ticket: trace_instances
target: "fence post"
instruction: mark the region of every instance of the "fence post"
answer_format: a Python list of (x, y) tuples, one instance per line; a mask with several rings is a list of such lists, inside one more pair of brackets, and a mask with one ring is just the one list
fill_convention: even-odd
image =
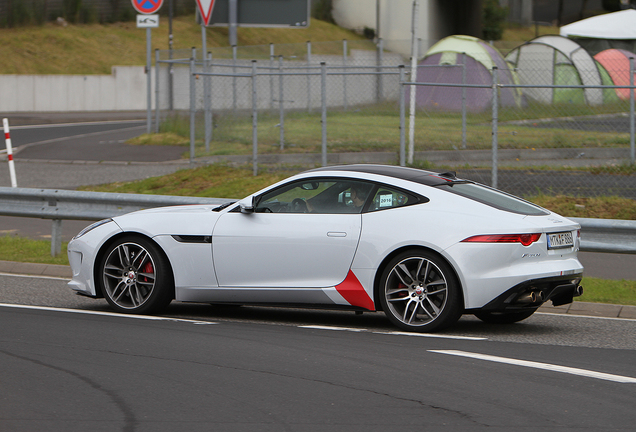
[(343, 67), (344, 65), (343, 72), (346, 73), (341, 76), (343, 76), (343, 108), (346, 112), (348, 104), (347, 99), (347, 74), (346, 76), (347, 66), (347, 40), (343, 38)]
[(400, 121), (400, 166), (406, 166), (405, 159), (405, 94), (404, 96), (405, 89), (405, 85), (403, 84), (405, 75), (405, 66), (400, 64), (399, 69), (399, 99)]
[[(273, 74), (270, 74), (270, 108), (273, 109), (274, 97), (274, 78)], [(271, 72), (273, 69), (273, 64), (275, 52), (274, 51), (274, 44), (270, 42), (270, 52), (269, 71)]]
[(192, 47), (192, 53), (190, 61), (190, 66), (189, 70), (190, 74), (189, 78), (190, 84), (190, 158), (189, 163), (192, 168), (194, 162), (195, 142), (195, 117), (196, 111), (195, 88), (195, 61), (196, 49)]
[(634, 58), (630, 57), (630, 116), (630, 156), (631, 164), (634, 165), (636, 160), (635, 141), (635, 121), (634, 114), (635, 116), (634, 107), (634, 94), (635, 90), (633, 89), (634, 85), (634, 73), (636, 72), (634, 69)]
[(51, 256), (53, 257), (57, 256), (61, 254), (62, 232), (62, 220), (58, 219), (52, 219), (52, 226), (51, 249)]
[(253, 175), (256, 176), (258, 175), (258, 151), (257, 128), (257, 98), (256, 75), (257, 75), (256, 68), (257, 60), (252, 60), (251, 80), (252, 84), (252, 132), (253, 154)]
[(159, 123), (160, 115), (159, 110), (160, 88), (159, 84), (160, 66), (160, 62), (159, 49), (155, 49), (155, 129), (154, 127), (155, 133), (159, 133)]
[(280, 149), (284, 151), (284, 97), (283, 64), (283, 57), (281, 54), (279, 57), (279, 109), (280, 113), (279, 117), (280, 137)]
[(462, 91), (462, 148), (466, 150), (466, 117), (467, 113), (466, 112), (467, 108), (466, 101), (466, 75), (467, 73), (465, 59), (467, 54), (463, 53), (461, 54), (462, 64), (462, 86), (463, 84)]
[[(210, 142), (212, 138), (213, 129), (212, 120), (211, 97), (211, 77), (207, 75), (204, 75), (204, 89), (205, 111), (204, 115), (205, 131), (205, 150), (207, 154), (210, 150)], [(211, 73), (211, 65), (212, 55), (209, 51), (206, 55), (204, 52), (204, 73)]]
[[(236, 114), (237, 104), (237, 93), (236, 80), (236, 76), (233, 76), (232, 79), (233, 102), (233, 113)], [(233, 75), (236, 75), (237, 48), (237, 47), (238, 46), (234, 45), (232, 47), (232, 71)]]
[(322, 112), (321, 116), (322, 136), (322, 166), (327, 166), (327, 112), (326, 89), (326, 65), (325, 61), (320, 63), (321, 71), (321, 108)]
[(383, 78), (381, 74), (382, 70), (383, 60), (383, 39), (378, 37), (378, 41), (376, 53), (376, 72), (378, 73), (376, 83), (376, 102), (380, 102), (383, 97)]
[(497, 73), (498, 69), (495, 65), (492, 70), (492, 176), (491, 183), (492, 187), (497, 188), (498, 184), (497, 174), (498, 175), (497, 167), (498, 159), (498, 113), (498, 78)]
[(307, 41), (307, 97), (307, 112), (310, 113), (311, 111), (311, 41)]

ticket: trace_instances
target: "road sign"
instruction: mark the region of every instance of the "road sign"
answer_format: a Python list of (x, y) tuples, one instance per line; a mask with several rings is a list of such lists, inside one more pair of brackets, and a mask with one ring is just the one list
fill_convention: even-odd
[(159, 14), (142, 14), (137, 16), (137, 28), (155, 28), (159, 27)]
[[(309, 26), (310, 4), (310, 0), (237, 0), (237, 25), (243, 27), (292, 27), (303, 28)], [(228, 26), (229, 20), (229, 0), (215, 0), (216, 5), (207, 25), (216, 26)]]
[(198, 8), (205, 26), (209, 25), (215, 3), (217, 3), (217, 0), (196, 0)]
[(131, 0), (132, 4), (136, 11), (142, 14), (152, 14), (158, 11), (162, 5), (163, 0)]

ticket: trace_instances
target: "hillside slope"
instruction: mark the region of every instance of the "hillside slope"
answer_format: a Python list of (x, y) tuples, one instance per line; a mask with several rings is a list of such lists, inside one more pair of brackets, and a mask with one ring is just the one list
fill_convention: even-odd
[[(43, 26), (5, 29), (0, 29), (0, 74), (110, 74), (112, 65), (144, 65), (146, 53), (146, 30), (136, 28), (135, 22), (125, 22), (105, 25), (93, 24), (60, 26), (56, 24), (47, 24)], [(270, 44), (304, 43), (309, 40), (313, 42), (346, 40), (363, 40), (363, 37), (334, 25), (312, 18), (309, 28), (304, 29), (284, 28), (238, 28), (238, 46)], [(201, 47), (201, 27), (195, 23), (195, 16), (186, 16), (173, 19), (174, 49), (188, 49), (192, 47)], [(152, 49), (168, 49), (168, 20), (162, 16), (160, 27), (152, 30)], [(228, 28), (207, 28), (207, 44), (209, 48), (213, 47), (228, 46)]]

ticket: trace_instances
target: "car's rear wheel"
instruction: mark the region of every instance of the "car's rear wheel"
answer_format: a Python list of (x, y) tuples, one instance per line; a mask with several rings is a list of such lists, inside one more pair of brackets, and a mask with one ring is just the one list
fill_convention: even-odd
[(171, 271), (167, 259), (158, 247), (150, 241), (141, 237), (129, 236), (119, 239), (108, 247), (103, 255), (98, 268), (101, 276), (102, 292), (109, 304), (117, 311), (131, 313), (157, 313), (166, 307), (172, 299), (174, 290), (174, 285)]
[(454, 324), (462, 314), (463, 308), (460, 288), (455, 275), (451, 268), (443, 259), (428, 251), (412, 250), (399, 254), (388, 263), (384, 270), (380, 283), (380, 303), (389, 320), (398, 327), (406, 330), (427, 332), (439, 330)]
[(474, 312), (475, 316), (484, 322), (494, 324), (510, 324), (521, 321), (531, 316), (536, 310), (527, 310), (529, 311), (513, 312), (498, 312), (478, 311)]

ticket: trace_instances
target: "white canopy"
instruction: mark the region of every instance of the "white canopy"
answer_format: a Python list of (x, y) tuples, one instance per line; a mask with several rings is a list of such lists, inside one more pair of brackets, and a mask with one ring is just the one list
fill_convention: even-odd
[(596, 16), (575, 22), (571, 24), (560, 27), (560, 35), (563, 36), (603, 39), (636, 39), (636, 10), (632, 9), (628, 9), (620, 11)]

